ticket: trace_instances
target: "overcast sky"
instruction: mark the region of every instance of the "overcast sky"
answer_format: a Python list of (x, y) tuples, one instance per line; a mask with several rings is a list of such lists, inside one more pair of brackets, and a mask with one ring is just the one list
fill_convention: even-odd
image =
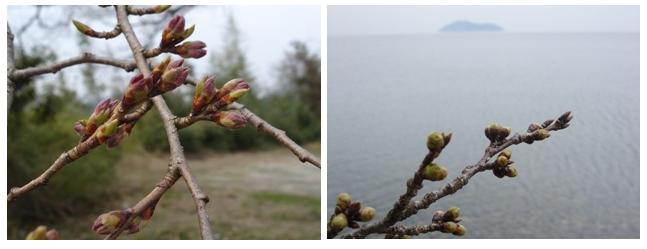
[[(258, 85), (271, 85), (276, 83), (276, 67), (283, 58), (285, 53), (290, 47), (290, 43), (295, 40), (304, 41), (315, 53), (320, 53), (320, 6), (197, 6), (184, 15), (187, 25), (196, 24), (195, 32), (188, 40), (202, 40), (208, 45), (208, 55), (200, 59), (190, 59), (191, 63), (196, 66), (196, 73), (201, 74), (207, 71), (209, 54), (221, 47), (227, 13), (233, 13), (242, 34), (244, 48), (253, 73), (256, 77)], [(66, 58), (78, 55), (80, 51), (78, 47), (78, 33), (68, 19), (69, 24), (60, 30), (47, 30), (34, 25), (23, 34), (23, 40), (26, 47), (37, 45), (44, 45), (56, 48), (60, 59)], [(91, 39), (91, 51), (97, 54), (108, 55), (119, 58), (132, 58), (125, 39), (121, 36), (111, 40)], [(96, 20), (96, 14), (89, 13), (79, 13), (72, 17), (101, 30), (110, 30), (116, 23), (112, 18), (113, 10), (109, 8), (104, 9), (97, 7), (88, 9), (104, 15), (104, 20)], [(15, 33), (35, 12), (35, 8), (31, 6), (8, 6), (8, 22)], [(60, 6), (43, 8), (42, 16), (62, 19), (66, 19)], [(80, 80), (78, 67), (68, 69), (71, 85)], [(133, 16), (130, 21), (135, 24), (140, 17)], [(161, 35), (161, 30), (153, 39), (158, 40)], [(52, 80), (54, 76), (49, 76), (44, 78)], [(149, 37), (138, 37), (143, 40)]]
[(457, 20), (466, 20), (476, 22), (488, 22), (497, 24), (503, 27), (505, 31), (516, 32), (639, 32), (639, 6), (495, 6), (490, 6), (329, 6), (328, 11), (328, 32), (329, 36), (350, 35), (381, 34), (423, 33), (435, 33), (444, 25)]

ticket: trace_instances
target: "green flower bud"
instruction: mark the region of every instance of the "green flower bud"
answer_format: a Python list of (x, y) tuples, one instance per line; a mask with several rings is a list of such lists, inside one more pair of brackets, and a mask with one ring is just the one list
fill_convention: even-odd
[(499, 156), (503, 156), (507, 158), (508, 159), (512, 158), (511, 157), (511, 150), (507, 149), (506, 149), (502, 151)]
[(26, 238), (26, 240), (43, 240), (46, 238), (47, 228), (47, 227), (42, 225), (40, 226), (39, 226), (34, 230), (29, 233)]
[(365, 207), (360, 210), (360, 220), (363, 221), (369, 221), (373, 218), (375, 213), (375, 209), (371, 207)]
[(350, 204), (352, 200), (351, 195), (347, 193), (343, 192), (337, 196), (337, 206), (338, 206), (343, 209), (346, 209)]
[(341, 213), (342, 214), (335, 215), (332, 220), (331, 223), (331, 227), (336, 230), (341, 230), (348, 226), (348, 220), (345, 214)]
[(460, 208), (456, 207), (450, 207), (444, 215), (444, 217), (443, 217), (445, 221), (455, 221), (460, 215)]
[(121, 211), (111, 211), (98, 216), (93, 225), (92, 229), (96, 234), (101, 235), (107, 235), (111, 233), (117, 229), (120, 225), (126, 221), (126, 215)]
[(517, 175), (517, 171), (516, 167), (515, 167), (511, 165), (510, 165), (508, 166), (507, 166), (505, 171), (505, 175), (509, 177), (516, 177)]
[(432, 181), (440, 181), (445, 179), (446, 178), (448, 174), (447, 169), (435, 163), (426, 166), (425, 169), (425, 179)]
[(462, 236), (466, 233), (466, 229), (463, 225), (459, 224), (458, 224), (454, 232), (452, 233), (457, 236)]
[(501, 126), (496, 123), (492, 123), (486, 127), (485, 130), (485, 134), (488, 139), (492, 142), (494, 142), (498, 141), (498, 133), (501, 127)]
[(86, 35), (92, 36), (93, 35), (96, 33), (94, 30), (87, 25), (76, 20), (72, 20), (73, 23), (77, 30), (82, 33)]
[(508, 158), (504, 156), (500, 155), (501, 156), (498, 156), (495, 163), (496, 163), (496, 167), (504, 167), (508, 165)]
[(545, 139), (549, 137), (550, 137), (550, 133), (545, 129), (539, 129), (536, 133), (535, 139), (540, 141)]
[(117, 119), (115, 119), (103, 125), (97, 130), (96, 137), (98, 141), (102, 144), (111, 136), (118, 130), (118, 125), (119, 123)]
[(454, 222), (449, 221), (442, 224), (441, 231), (444, 233), (451, 233), (455, 232), (456, 228), (457, 228), (457, 224)]
[(443, 148), (445, 139), (441, 132), (434, 132), (430, 134), (427, 139), (427, 146), (430, 151), (439, 150)]

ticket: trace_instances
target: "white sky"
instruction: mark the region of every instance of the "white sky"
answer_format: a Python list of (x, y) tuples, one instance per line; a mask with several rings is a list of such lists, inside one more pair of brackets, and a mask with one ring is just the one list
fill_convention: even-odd
[(436, 33), (442, 26), (457, 20), (466, 20), (476, 22), (487, 22), (499, 24), (505, 31), (518, 32), (639, 32), (639, 6), (529, 6), (501, 6), (492, 5), (488, 6), (329, 6), (328, 11), (328, 36), (380, 34), (429, 33)]
[[(256, 76), (257, 83), (266, 86), (274, 84), (277, 77), (276, 68), (279, 62), (284, 58), (284, 54), (290, 47), (290, 43), (295, 40), (304, 41), (313, 52), (320, 53), (320, 6), (200, 6), (192, 9), (185, 15), (187, 25), (196, 24), (195, 33), (187, 40), (203, 40), (207, 45), (208, 55), (200, 59), (189, 59), (199, 75), (207, 71), (209, 56), (215, 50), (221, 48), (227, 12), (233, 13), (243, 37), (243, 46), (250, 64), (252, 73)], [(23, 35), (23, 40), (26, 47), (37, 45), (46, 45), (57, 49), (58, 58), (62, 59), (78, 55), (80, 51), (78, 47), (78, 35), (70, 21), (69, 28), (53, 31), (44, 30), (35, 25)], [(92, 49), (95, 54), (107, 55), (119, 58), (130, 58), (130, 51), (124, 38), (121, 36), (111, 40), (91, 39)], [(8, 6), (8, 21), (14, 33), (35, 13), (35, 8), (30, 6)], [(75, 18), (99, 30), (110, 30), (116, 22), (107, 17), (102, 21), (93, 20), (92, 15), (84, 15), (80, 13)], [(61, 6), (44, 8), (42, 16), (53, 16), (61, 18), (62, 14)], [(66, 75), (72, 85), (80, 79), (78, 67), (66, 69)], [(103, 9), (96, 6), (96, 12), (111, 16), (113, 11), (110, 7)], [(154, 45), (157, 45), (161, 31), (156, 34)], [(130, 18), (132, 23), (136, 23), (138, 17), (134, 16)], [(54, 76), (46, 76), (44, 80), (52, 80)], [(145, 40), (144, 36), (139, 40)]]

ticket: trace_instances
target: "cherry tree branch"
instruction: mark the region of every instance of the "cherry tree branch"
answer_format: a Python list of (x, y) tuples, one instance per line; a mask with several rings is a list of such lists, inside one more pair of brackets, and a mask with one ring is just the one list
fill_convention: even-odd
[[(171, 163), (177, 166), (189, 189), (195, 202), (199, 219), (201, 234), (203, 239), (213, 239), (213, 236), (205, 206), (209, 200), (199, 187), (195, 179), (191, 173), (186, 162), (182, 146), (180, 142), (174, 122), (175, 117), (171, 112), (161, 96), (155, 96), (153, 101), (163, 120), (171, 151)], [(125, 6), (117, 6), (117, 19), (135, 58), (138, 67), (141, 73), (147, 78), (150, 74), (150, 70), (146, 62), (146, 59), (143, 54), (143, 49), (133, 30), (128, 18), (128, 14)]]
[(169, 165), (169, 169), (163, 178), (156, 186), (153, 190), (136, 204), (132, 207), (127, 210), (128, 215), (129, 215), (125, 222), (124, 222), (112, 233), (105, 237), (105, 239), (117, 239), (120, 234), (126, 229), (127, 225), (131, 223), (135, 217), (140, 214), (149, 207), (156, 204), (171, 186), (172, 187), (175, 183), (180, 178), (180, 174), (176, 167)]
[(68, 67), (81, 64), (90, 63), (101, 64), (108, 65), (124, 69), (124, 70), (129, 72), (133, 71), (136, 67), (135, 63), (131, 61), (120, 60), (116, 59), (98, 56), (88, 52), (81, 53), (81, 55), (67, 59), (57, 63), (15, 70), (9, 74), (9, 77), (14, 80), (29, 78), (38, 75), (49, 73), (56, 73), (62, 69)]
[[(15, 69), (14, 52), (14, 36), (8, 24), (7, 25), (7, 76), (11, 75)], [(15, 85), (14, 80), (9, 77), (7, 79), (7, 98), (8, 102), (7, 106), (9, 111), (11, 106), (13, 98), (13, 93), (15, 89)]]
[(410, 200), (417, 195), (417, 191), (422, 188), (422, 183), (424, 179), (424, 172), (425, 166), (429, 164), (437, 157), (440, 152), (436, 153), (431, 151), (427, 154), (413, 177), (407, 181), (407, 188), (405, 193), (396, 202), (393, 207), (382, 220), (362, 226), (357, 230), (349, 234), (344, 235), (341, 238), (351, 239), (364, 238), (370, 234), (375, 233), (384, 233), (394, 226), (397, 222), (402, 221), (415, 214), (420, 210), (426, 209), (433, 203), (442, 198), (455, 193), (466, 185), (473, 176), (480, 172), (493, 169), (494, 163), (489, 162), (496, 154), (511, 146), (519, 144), (523, 142), (530, 143), (539, 140), (540, 133), (543, 131), (547, 132), (556, 131), (567, 128), (572, 117), (571, 112), (566, 112), (556, 119), (546, 120), (542, 126), (537, 129), (531, 130), (529, 126), (529, 132), (525, 133), (516, 133), (508, 139), (503, 139), (499, 141), (493, 141), (485, 150), (484, 154), (476, 164), (466, 166), (462, 171), (460, 175), (438, 190), (428, 193), (419, 201)]

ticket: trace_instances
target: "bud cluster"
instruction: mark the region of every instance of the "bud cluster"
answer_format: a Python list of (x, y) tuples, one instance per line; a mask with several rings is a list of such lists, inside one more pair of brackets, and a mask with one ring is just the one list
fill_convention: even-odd
[(466, 232), (466, 228), (462, 225), (458, 223), (462, 220), (459, 218), (460, 214), (460, 208), (456, 207), (450, 207), (447, 211), (443, 211), (439, 210), (434, 213), (432, 220), (435, 223), (440, 224), (440, 231), (444, 233), (451, 233), (458, 236), (463, 236)]
[(493, 143), (495, 143), (501, 141), (505, 139), (509, 136), (511, 132), (511, 128), (507, 127), (504, 127), (496, 123), (492, 123), (485, 128), (485, 136)]
[[(214, 76), (207, 76), (196, 84), (196, 89), (192, 103), (192, 115), (204, 114), (208, 116), (210, 120), (228, 129), (236, 129), (244, 127), (247, 121), (243, 114), (238, 111), (230, 111), (220, 110), (223, 108), (237, 100), (244, 95), (251, 89), (248, 83), (241, 79), (233, 79), (223, 85), (221, 89), (217, 90)], [(207, 108), (211, 106), (214, 108)]]
[[(130, 215), (129, 211), (125, 210), (115, 210), (102, 214), (96, 218), (92, 226), (92, 230), (98, 235), (106, 235), (110, 234), (115, 231), (126, 222), (127, 222)], [(131, 234), (139, 232), (147, 223), (152, 217), (154, 212), (155, 207), (157, 203), (153, 203), (151, 206), (146, 209), (140, 214), (132, 219), (129, 224), (126, 224), (124, 230), (127, 234)]]
[(371, 207), (363, 207), (362, 209), (360, 202), (352, 202), (352, 197), (347, 193), (340, 193), (337, 197), (337, 203), (335, 209), (335, 213), (330, 222), (330, 228), (337, 232), (342, 230), (347, 227), (354, 228), (359, 228), (359, 224), (356, 222), (366, 222), (372, 220), (375, 214), (375, 209)]
[(47, 230), (49, 229), (45, 225), (40, 225), (26, 236), (26, 240), (59, 240), (60, 236), (58, 232), (54, 229)]
[(514, 163), (510, 160), (511, 158), (511, 151), (507, 149), (506, 149), (499, 154), (494, 163), (493, 174), (499, 178), (503, 178), (505, 176), (512, 177), (516, 177), (517, 175), (517, 169), (512, 164)]
[(80, 136), (85, 137), (89, 136), (95, 133), (95, 131), (111, 117), (113, 111), (118, 104), (117, 100), (106, 99), (97, 104), (94, 111), (87, 120), (81, 120), (77, 121), (74, 125), (74, 129)]
[(194, 32), (195, 25), (193, 25), (187, 29), (185, 29), (185, 19), (181, 16), (174, 16), (167, 24), (163, 31), (160, 47), (163, 49), (170, 49), (169, 51), (177, 54), (184, 58), (202, 58), (206, 53), (206, 49), (205, 51), (206, 44), (200, 41), (188, 41), (178, 45), (181, 42), (188, 38)]
[(189, 69), (183, 65), (184, 61), (183, 59), (171, 62), (170, 57), (168, 57), (155, 67), (149, 77), (144, 77), (141, 73), (132, 78), (129, 85), (126, 90), (122, 100), (122, 104), (125, 109), (133, 107), (145, 101), (150, 98), (173, 90), (184, 83), (188, 75)]

